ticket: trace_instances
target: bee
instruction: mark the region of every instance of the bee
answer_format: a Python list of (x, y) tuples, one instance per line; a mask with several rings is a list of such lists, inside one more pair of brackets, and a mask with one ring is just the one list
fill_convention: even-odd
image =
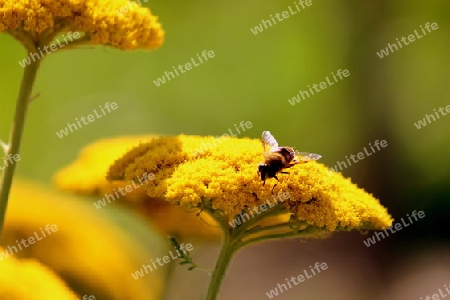
[(262, 142), (264, 150), (264, 163), (259, 164), (257, 172), (263, 182), (264, 186), (266, 178), (274, 178), (278, 181), (277, 173), (289, 174), (289, 172), (283, 172), (282, 170), (293, 166), (297, 164), (307, 163), (307, 162), (320, 159), (321, 155), (317, 154), (297, 151), (292, 147), (286, 146), (279, 147), (277, 141), (269, 131), (263, 131), (262, 136)]

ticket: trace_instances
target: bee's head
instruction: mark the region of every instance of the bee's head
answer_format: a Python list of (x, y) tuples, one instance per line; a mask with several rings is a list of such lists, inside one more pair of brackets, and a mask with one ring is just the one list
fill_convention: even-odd
[(280, 153), (284, 156), (286, 160), (291, 161), (295, 156), (295, 151), (290, 147), (282, 147), (280, 151)]
[(262, 178), (260, 179), (264, 181), (267, 175), (267, 167), (269, 167), (265, 164), (259, 164), (258, 169), (258, 173), (261, 177)]

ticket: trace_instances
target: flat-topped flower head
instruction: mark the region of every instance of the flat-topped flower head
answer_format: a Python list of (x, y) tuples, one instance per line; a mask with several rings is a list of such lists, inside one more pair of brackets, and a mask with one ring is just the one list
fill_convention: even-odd
[[(278, 182), (274, 179), (269, 179), (264, 187), (256, 171), (257, 167), (262, 159), (261, 141), (254, 139), (219, 138), (181, 135), (182, 136), (154, 138), (130, 150), (111, 166), (107, 176), (108, 180), (129, 182), (147, 173), (154, 173), (154, 179), (145, 183), (142, 187), (148, 199), (160, 199), (184, 207), (187, 211), (196, 208), (219, 212), (221, 216), (230, 221), (240, 214), (253, 212), (259, 215), (264, 215), (264, 211), (273, 206), (282, 207), (282, 213), (291, 215), (291, 219), (329, 231), (359, 229), (385, 229), (393, 223), (391, 217), (377, 199), (358, 187), (339, 173), (335, 173), (322, 164), (313, 162), (295, 166), (289, 169), (290, 174), (280, 174)], [(72, 172), (62, 172), (57, 176), (75, 185), (71, 178), (78, 176)]]
[(157, 17), (152, 15), (149, 9), (142, 7), (135, 1), (119, 0), (0, 0), (0, 32), (5, 31), (11, 34), (25, 44), (34, 43), (36, 47), (46, 45), (61, 32), (80, 32), (83, 36), (79, 41), (112, 46), (124, 50), (141, 48), (150, 49), (162, 46), (164, 34)]

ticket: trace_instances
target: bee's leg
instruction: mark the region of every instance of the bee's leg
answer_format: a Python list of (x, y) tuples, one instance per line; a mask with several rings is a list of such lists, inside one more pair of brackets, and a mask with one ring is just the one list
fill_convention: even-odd
[(271, 193), (272, 195), (273, 193), (273, 189), (274, 191), (275, 185), (276, 187), (278, 183), (276, 183), (273, 187)]
[(263, 182), (263, 187), (265, 184), (265, 179)]
[[(276, 183), (273, 187), (271, 192), (273, 195), (273, 191), (275, 187), (278, 183)], [(277, 176), (276, 175), (272, 176), (278, 181), (279, 180)]]

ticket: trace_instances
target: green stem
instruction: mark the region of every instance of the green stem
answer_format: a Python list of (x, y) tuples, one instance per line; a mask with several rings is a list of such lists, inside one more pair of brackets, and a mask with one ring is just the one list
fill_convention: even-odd
[(16, 105), (16, 109), (11, 131), (8, 150), (6, 154), (5, 161), (10, 157), (16, 162), (12, 163), (8, 162), (4, 170), (0, 185), (0, 238), (3, 231), (4, 224), (9, 195), (16, 166), (19, 157), (21, 139), (25, 122), (29, 101), (38, 68), (39, 68), (39, 60), (35, 61), (25, 67), (20, 89)]
[(237, 236), (239, 236), (246, 231), (246, 230), (262, 220), (267, 218), (273, 216), (284, 213), (288, 213), (283, 203), (280, 203), (260, 214), (253, 217), (249, 220), (245, 222), (243, 222), (240, 226), (235, 229), (233, 234)]
[(268, 235), (260, 236), (243, 241), (241, 241), (235, 245), (235, 249), (237, 250), (242, 248), (247, 245), (263, 241), (275, 239), (296, 238), (300, 237), (311, 236), (319, 232), (323, 232), (323, 229), (313, 226), (312, 226), (300, 231), (293, 231), (284, 233), (272, 234)]
[(287, 229), (291, 231), (293, 230), (289, 222), (285, 222), (287, 223), (283, 223), (266, 226), (256, 226), (246, 231), (245, 234), (246, 236), (257, 235), (273, 232), (273, 231), (283, 229)]
[[(266, 226), (256, 225), (257, 223), (265, 218), (277, 215), (281, 213), (286, 213), (285, 206), (282, 204), (271, 208), (264, 213), (256, 216), (236, 228), (229, 228), (227, 221), (228, 219), (210, 208), (202, 208), (213, 217), (220, 226), (224, 233), (224, 237), (214, 270), (210, 281), (208, 291), (205, 300), (215, 300), (220, 290), (220, 287), (230, 262), (234, 254), (240, 249), (250, 244), (266, 240), (298, 237), (313, 236), (324, 230), (315, 226), (309, 226), (301, 230), (296, 230), (292, 227), (290, 222), (270, 225)], [(273, 232), (286, 228), (287, 232), (275, 233)]]
[[(168, 269), (165, 275), (165, 279), (164, 277), (165, 283), (168, 286), (172, 285), (171, 284), (171, 280), (173, 273), (174, 273), (176, 264), (174, 263), (168, 264), (169, 266), (167, 267)], [(170, 289), (169, 288), (165, 288), (162, 294), (162, 299), (167, 300), (169, 300)]]
[(216, 299), (220, 289), (222, 281), (225, 277), (225, 273), (233, 255), (236, 250), (234, 247), (234, 243), (230, 241), (229, 235), (225, 235), (220, 251), (216, 264), (214, 271), (212, 275), (210, 283), (207, 294), (205, 300), (212, 300)]

